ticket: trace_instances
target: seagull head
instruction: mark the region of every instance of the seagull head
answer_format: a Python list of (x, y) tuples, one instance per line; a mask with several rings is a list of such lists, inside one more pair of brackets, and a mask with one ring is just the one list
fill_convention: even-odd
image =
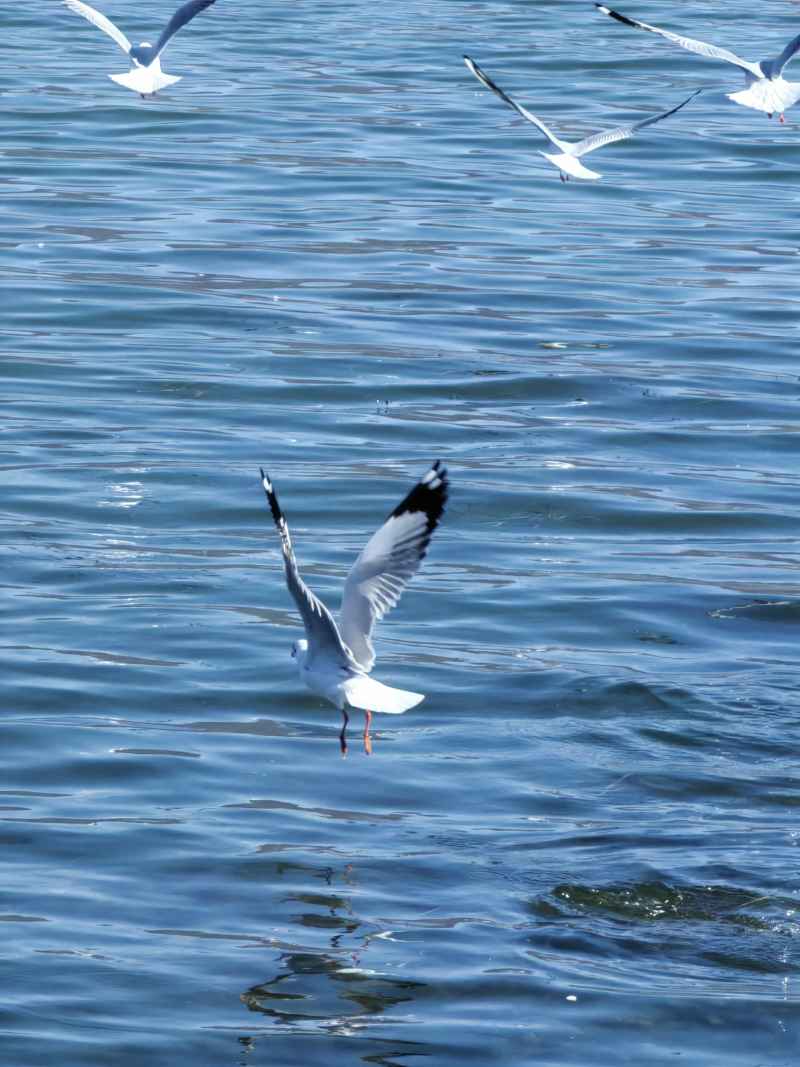
[(153, 53), (154, 49), (152, 43), (144, 41), (131, 49), (129, 55), (136, 65), (143, 66), (148, 66), (154, 58)]

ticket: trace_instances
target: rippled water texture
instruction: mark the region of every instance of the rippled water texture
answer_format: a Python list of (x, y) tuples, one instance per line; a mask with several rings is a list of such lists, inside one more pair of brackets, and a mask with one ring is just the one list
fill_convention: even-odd
[[(108, 81), (127, 61), (94, 27), (54, 2), (5, 5), (3, 34), (0, 259), (3, 302), (2, 714), (0, 1059), (10, 1067), (97, 1067), (369, 1064), (780, 1067), (798, 1062), (799, 619), (798, 108), (784, 126), (724, 101), (740, 76), (603, 18), (588, 4), (220, 0), (171, 44), (164, 67), (184, 80), (149, 102)], [(371, 758), (357, 744), (340, 758), (337, 713), (299, 687), (288, 652), (299, 631), (257, 474), (262, 463), (278, 484), (307, 580), (334, 608), (350, 562), (371, 532), (435, 457), (450, 466), (453, 498), (420, 576), (378, 633), (378, 678), (428, 694), (407, 716), (377, 719)], [(798, 29), (797, 4), (627, 1), (625, 11), (757, 57), (776, 54)], [(559, 132), (574, 138), (667, 108), (701, 86), (711, 90), (668, 122), (590, 157), (603, 181), (563, 184), (541, 157), (538, 134), (468, 75), (465, 51)], [(137, 41), (159, 32), (174, 0), (96, 0)]]

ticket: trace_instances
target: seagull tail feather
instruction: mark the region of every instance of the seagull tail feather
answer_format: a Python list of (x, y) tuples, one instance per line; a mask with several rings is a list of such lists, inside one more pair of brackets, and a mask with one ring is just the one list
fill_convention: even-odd
[(357, 676), (348, 680), (345, 689), (348, 704), (352, 707), (367, 711), (391, 714), (401, 714), (417, 705), (424, 699), (424, 695), (387, 686), (367, 676)]
[(159, 70), (155, 71), (150, 67), (135, 67), (129, 71), (122, 74), (108, 75), (111, 79), (120, 85), (142, 95), (151, 95), (180, 80), (182, 76), (174, 76), (165, 74)]

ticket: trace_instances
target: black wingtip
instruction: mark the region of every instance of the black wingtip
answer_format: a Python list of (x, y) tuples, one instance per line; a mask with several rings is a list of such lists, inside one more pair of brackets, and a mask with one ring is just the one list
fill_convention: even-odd
[(441, 460), (437, 460), (431, 466), (424, 476), (412, 489), (400, 504), (391, 513), (393, 517), (399, 517), (404, 514), (412, 512), (423, 513), (426, 517), (429, 534), (432, 533), (442, 516), (449, 494), (449, 482), (448, 473)]
[(595, 6), (604, 13), (613, 19), (623, 24), (636, 28), (640, 28), (640, 24), (624, 15), (602, 4), (595, 3)]
[(447, 469), (441, 460), (437, 460), (431, 465), (431, 470), (437, 472), (443, 484), (442, 491), (446, 499), (449, 490), (449, 478)]
[(274, 522), (280, 527), (286, 521), (281, 508), (273, 485), (269, 477), (261, 467), (260, 469), (262, 489), (264, 489)]

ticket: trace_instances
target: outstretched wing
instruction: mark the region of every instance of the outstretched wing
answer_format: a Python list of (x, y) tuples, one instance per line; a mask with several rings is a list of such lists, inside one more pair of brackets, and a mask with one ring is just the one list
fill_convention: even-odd
[(419, 568), (427, 550), (431, 537), (443, 513), (449, 488), (446, 470), (438, 460), (391, 514), (380, 528), (370, 539), (355, 562), (345, 582), (340, 617), (341, 635), (363, 671), (370, 672), (376, 656), (371, 641), (372, 628), (399, 600), (407, 584)]
[(730, 51), (710, 44), (676, 34), (628, 17), (596, 2), (595, 5), (599, 11), (626, 25), (648, 31), (660, 36), (689, 51), (707, 58), (723, 60), (732, 64), (757, 77), (761, 76), (759, 65), (740, 58)]
[(113, 39), (125, 53), (129, 53), (131, 49), (131, 43), (122, 31), (117, 27), (105, 16), (81, 0), (63, 0), (64, 4), (73, 11), (81, 15)]
[(697, 90), (684, 101), (671, 109), (628, 126), (619, 127), (596, 134), (586, 138), (574, 146), (572, 151), (575, 156), (580, 157), (605, 145), (631, 137), (640, 129), (658, 122), (674, 114), (681, 109), (703, 90)]
[(800, 49), (800, 34), (791, 40), (782, 52), (777, 58), (768, 60), (761, 61), (759, 65), (765, 77), (772, 78), (779, 76), (786, 65)]
[(171, 38), (200, 12), (213, 4), (216, 0), (189, 0), (177, 10), (160, 36), (154, 48), (154, 54), (159, 55), (164, 49)]
[(553, 145), (564, 152), (565, 146), (549, 129), (543, 122), (525, 108), (518, 104), (495, 83), (489, 77), (469, 56), (464, 55), (464, 60), (467, 67), (479, 81), (497, 95), (520, 115), (538, 128)]
[(339, 659), (342, 665), (358, 672), (359, 668), (343, 643), (334, 619), (328, 609), (308, 588), (299, 574), (287, 524), (271, 482), (262, 468), (261, 473), (262, 484), (280, 537), (284, 561), (287, 585), (302, 618), (309, 646), (307, 662), (311, 665), (316, 657)]

